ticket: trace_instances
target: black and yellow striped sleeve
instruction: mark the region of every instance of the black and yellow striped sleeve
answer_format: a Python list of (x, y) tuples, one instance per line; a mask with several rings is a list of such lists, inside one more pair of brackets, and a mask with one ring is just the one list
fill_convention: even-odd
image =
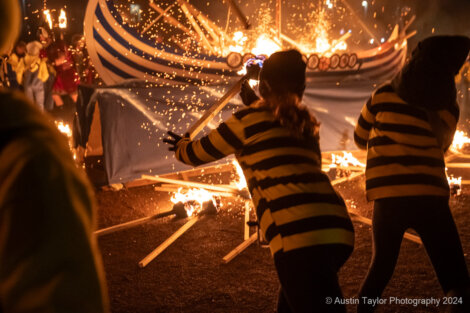
[(375, 121), (375, 115), (372, 109), (372, 97), (367, 102), (363, 107), (354, 131), (354, 140), (357, 146), (361, 149), (367, 149), (367, 144), (369, 137), (369, 133)]
[(242, 149), (244, 140), (244, 128), (242, 123), (236, 116), (232, 116), (231, 118), (221, 124), (207, 135), (198, 140), (191, 140), (188, 138), (184, 138), (177, 143), (176, 158), (182, 162), (191, 165), (196, 166), (217, 160), (234, 153)]

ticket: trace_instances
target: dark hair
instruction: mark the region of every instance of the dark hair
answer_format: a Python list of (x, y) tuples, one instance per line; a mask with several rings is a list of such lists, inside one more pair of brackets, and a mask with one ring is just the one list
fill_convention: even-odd
[(310, 114), (309, 110), (305, 106), (301, 105), (301, 98), (296, 93), (274, 94), (273, 94), (264, 98), (265, 104), (268, 108), (270, 108), (274, 116), (282, 126), (288, 129), (294, 137), (301, 139), (318, 138), (319, 134), (319, 124), (314, 116)]
[(306, 64), (301, 54), (296, 50), (288, 50), (274, 53), (264, 62), (263, 67), (260, 73), (260, 92), (265, 101), (266, 106), (269, 107), (280, 124), (290, 130), (293, 135), (298, 138), (309, 138), (318, 136), (318, 132), (319, 124), (306, 107), (301, 105), (301, 101), (305, 87), (305, 76)]

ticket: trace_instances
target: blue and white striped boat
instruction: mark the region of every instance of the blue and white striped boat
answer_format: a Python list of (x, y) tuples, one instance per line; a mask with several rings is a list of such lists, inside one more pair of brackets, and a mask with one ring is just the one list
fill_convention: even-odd
[[(178, 48), (172, 48), (152, 41), (143, 37), (125, 23), (117, 11), (112, 0), (89, 0), (85, 18), (84, 26), (87, 48), (92, 62), (100, 76), (107, 85), (117, 84), (127, 79), (137, 79), (160, 84), (179, 84), (183, 83), (196, 84), (217, 85), (229, 83), (240, 76), (238, 72), (246, 56), (237, 55), (233, 53), (227, 56), (217, 55), (193, 54)], [(391, 37), (379, 47), (357, 53), (334, 54), (328, 58), (315, 55), (308, 55), (307, 85), (337, 85), (348, 81), (380, 83), (391, 78), (400, 70), (406, 57), (407, 41), (404, 33), (399, 33), (397, 27)]]

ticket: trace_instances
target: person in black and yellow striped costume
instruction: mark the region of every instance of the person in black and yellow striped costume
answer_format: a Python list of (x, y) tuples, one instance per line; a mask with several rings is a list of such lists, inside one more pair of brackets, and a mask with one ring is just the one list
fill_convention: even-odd
[[(249, 107), (241, 109), (205, 137), (192, 141), (188, 138), (165, 141), (175, 145), (176, 157), (185, 164), (198, 165), (219, 159), (234, 153), (244, 172), (256, 211), (262, 233), (269, 243), (281, 284), (281, 290), (278, 305), (278, 312), (345, 312), (345, 306), (326, 304), (327, 297), (341, 297), (341, 290), (338, 283), (337, 272), (351, 254), (354, 241), (354, 230), (343, 200), (334, 190), (328, 178), (321, 170), (321, 157), (318, 139), (318, 124), (305, 107), (299, 106), (305, 87), (305, 73), (306, 65), (298, 51), (290, 50), (275, 53), (265, 61), (260, 74), (260, 92), (262, 99), (254, 102), (244, 101)], [(241, 95), (244, 100), (252, 91), (245, 83)]]
[[(360, 289), (359, 299), (380, 297), (392, 274), (397, 260), (403, 235), (406, 229), (414, 228), (420, 236), (435, 269), (440, 283), (445, 293), (465, 294), (470, 284), (469, 276), (457, 230), (449, 208), (449, 188), (446, 176), (444, 154), (452, 142), (459, 115), (455, 89), (454, 76), (462, 65), (470, 49), (470, 39), (462, 36), (435, 36), (420, 42), (414, 51), (410, 60), (392, 82), (381, 87), (375, 92), (363, 108), (356, 127), (354, 137), (358, 148), (367, 149), (366, 183), (366, 192), (368, 200), (374, 200), (373, 235), (373, 256), (369, 271)], [(371, 312), (375, 309), (362, 301), (357, 312)]]

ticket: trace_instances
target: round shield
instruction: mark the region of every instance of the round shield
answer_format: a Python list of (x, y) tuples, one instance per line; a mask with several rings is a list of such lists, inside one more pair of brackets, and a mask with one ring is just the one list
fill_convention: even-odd
[(348, 66), (352, 68), (357, 64), (358, 58), (357, 54), (353, 53), (349, 56), (349, 59)]
[(332, 69), (336, 69), (338, 66), (340, 62), (340, 56), (337, 54), (333, 54), (330, 58), (330, 68)]
[(241, 54), (236, 52), (233, 52), (229, 53), (226, 59), (227, 65), (232, 68), (235, 69), (241, 67), (243, 63)]
[(310, 56), (308, 60), (307, 67), (312, 70), (316, 69), (318, 67), (320, 60), (318, 56), (319, 55), (314, 54)]
[(341, 54), (339, 65), (340, 68), (346, 68), (344, 67), (348, 66), (349, 59), (349, 55), (347, 54), (343, 54), (342, 56)]

